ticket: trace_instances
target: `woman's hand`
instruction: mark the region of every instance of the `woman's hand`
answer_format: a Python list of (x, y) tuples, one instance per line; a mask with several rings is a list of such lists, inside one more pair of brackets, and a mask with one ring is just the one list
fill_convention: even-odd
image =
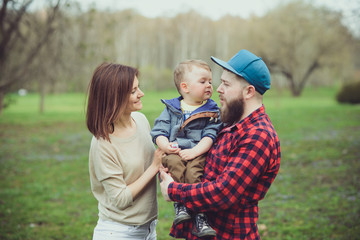
[(162, 159), (165, 155), (165, 153), (159, 148), (157, 148), (154, 153), (153, 163), (151, 163), (155, 166), (157, 170), (159, 170), (161, 165)]

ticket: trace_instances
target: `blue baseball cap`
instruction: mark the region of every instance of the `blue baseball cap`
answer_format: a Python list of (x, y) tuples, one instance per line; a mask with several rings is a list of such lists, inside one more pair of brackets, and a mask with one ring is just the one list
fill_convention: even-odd
[(270, 88), (271, 80), (270, 73), (266, 65), (262, 59), (247, 50), (241, 50), (235, 55), (227, 62), (211, 56), (211, 58), (215, 63), (237, 75), (245, 79), (249, 84), (253, 85), (260, 94), (264, 94)]

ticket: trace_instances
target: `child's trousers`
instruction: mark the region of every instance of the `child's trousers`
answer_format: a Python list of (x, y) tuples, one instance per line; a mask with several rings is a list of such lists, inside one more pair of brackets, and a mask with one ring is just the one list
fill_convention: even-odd
[(192, 160), (187, 160), (189, 161), (182, 160), (180, 156), (176, 154), (170, 154), (163, 157), (162, 162), (163, 166), (167, 168), (171, 174), (171, 175), (176, 182), (183, 183), (190, 183), (190, 184), (194, 183), (201, 182), (201, 178), (203, 174), (206, 158), (206, 154), (201, 155)]

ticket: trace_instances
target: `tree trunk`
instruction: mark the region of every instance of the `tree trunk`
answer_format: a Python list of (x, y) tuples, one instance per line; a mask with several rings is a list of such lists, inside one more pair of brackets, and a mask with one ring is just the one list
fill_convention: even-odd
[(295, 81), (295, 80), (292, 75), (292, 74), (287, 73), (285, 75), (290, 82), (290, 88), (293, 96), (295, 97), (299, 97), (301, 94), (310, 76), (316, 69), (320, 68), (320, 66), (317, 60), (315, 60), (310, 66), (308, 69), (306, 73), (301, 80), (302, 81)]
[(45, 97), (45, 88), (44, 83), (40, 82), (40, 96), (39, 111), (41, 114), (44, 113), (44, 109)]
[(301, 92), (301, 90), (300, 90), (298, 85), (297, 85), (295, 80), (292, 74), (289, 72), (285, 70), (281, 70), (281, 72), (289, 82), (290, 86), (290, 90), (292, 94), (292, 96), (296, 97), (300, 96)]
[(301, 93), (302, 93), (302, 89), (301, 89), (297, 86), (298, 87), (294, 86), (296, 87), (291, 87), (291, 92), (293, 97), (300, 97)]
[(4, 105), (4, 99), (5, 95), (3, 91), (2, 93), (0, 90), (0, 115), (1, 117)]

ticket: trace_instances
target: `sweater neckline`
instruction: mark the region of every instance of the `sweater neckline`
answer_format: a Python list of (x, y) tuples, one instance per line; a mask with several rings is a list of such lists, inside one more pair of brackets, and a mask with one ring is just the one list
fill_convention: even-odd
[(139, 132), (139, 125), (137, 121), (134, 117), (132, 117), (134, 121), (136, 127), (136, 131), (131, 136), (127, 137), (115, 136), (111, 134), (109, 136), (111, 140), (114, 140), (124, 142), (129, 142), (136, 138)]

